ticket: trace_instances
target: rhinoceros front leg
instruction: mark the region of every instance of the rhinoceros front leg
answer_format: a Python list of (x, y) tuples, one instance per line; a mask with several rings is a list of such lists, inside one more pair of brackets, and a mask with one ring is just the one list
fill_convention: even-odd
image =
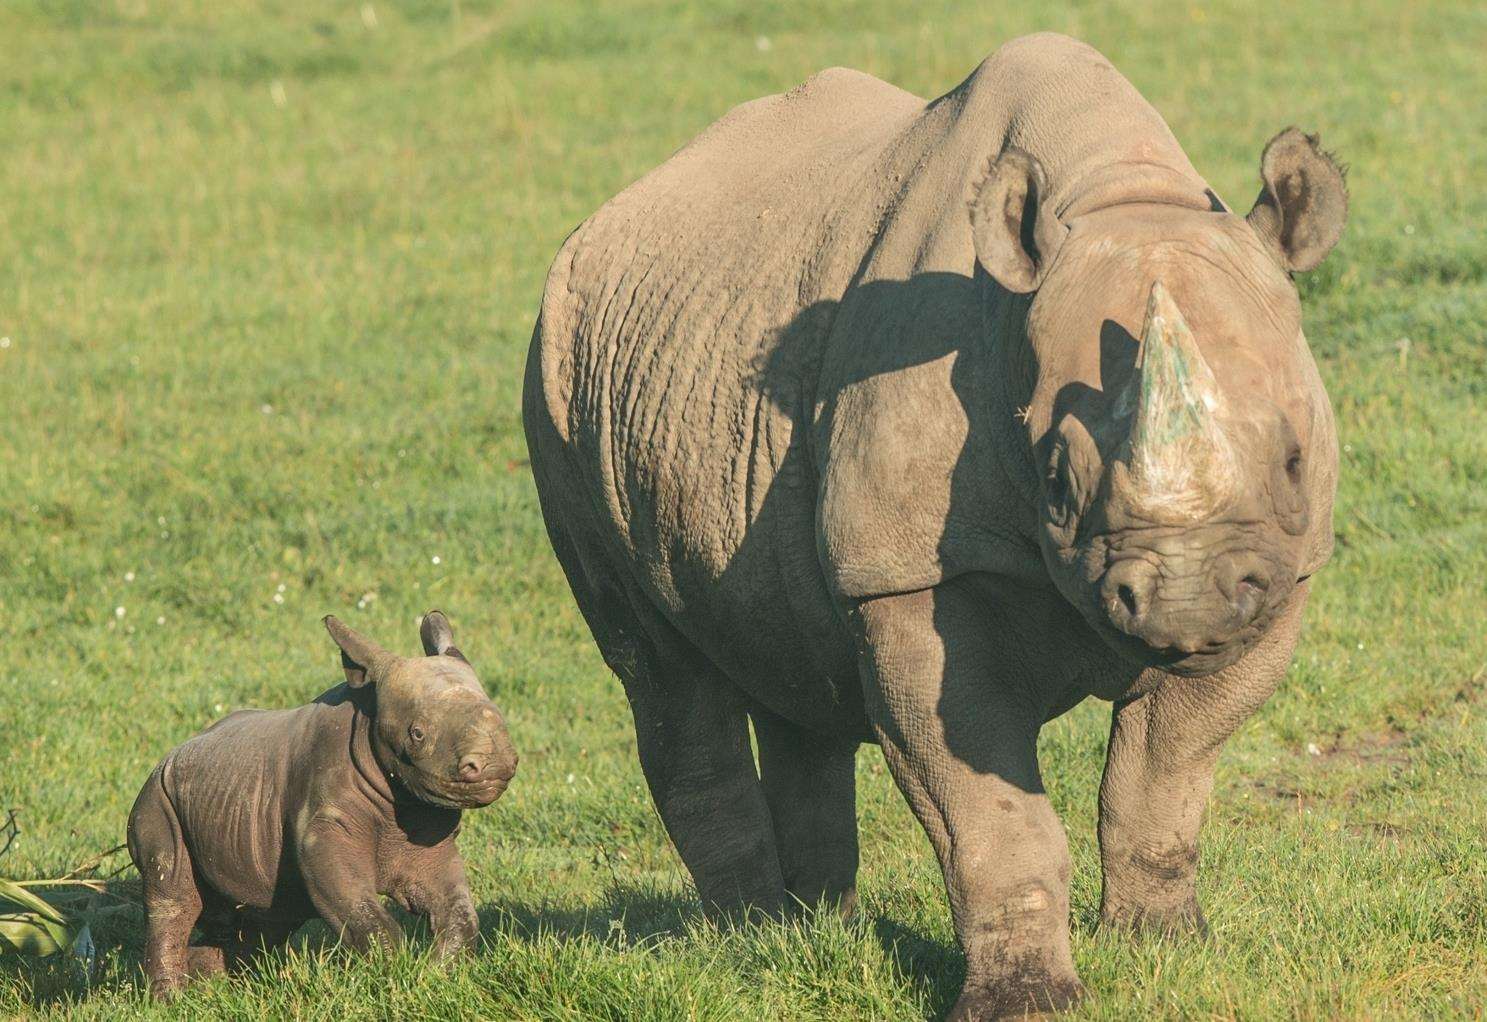
[(793, 905), (811, 907), (823, 904), (850, 916), (856, 907), (856, 874), (859, 860), (855, 794), (855, 757), (858, 741), (837, 739), (807, 731), (768, 712), (757, 711), (752, 714), (758, 746), (761, 781), (771, 815), (785, 887)]
[(1287, 670), (1297, 638), (1308, 584), (1302, 583), (1268, 635), (1245, 658), (1226, 669), (1204, 679), (1169, 676), (1153, 692), (1115, 704), (1105, 770), (1100, 791), (1099, 834), (1104, 881), (1101, 912), (1102, 924), (1169, 933), (1189, 932), (1206, 933), (1207, 925), (1196, 897), (1199, 831), (1222, 743), (1270, 696)]
[(930, 591), (871, 600), (859, 606), (865, 693), (888, 765), (933, 844), (943, 870), (956, 934), (966, 957), (967, 976), (951, 1020), (1016, 1018), (1073, 1004), (1083, 993), (1072, 959), (1068, 927), (1070, 858), (1064, 831), (1042, 788), (1036, 756), (1036, 737), (1047, 710), (1036, 686), (1017, 674), (1028, 665), (997, 645), (1009, 638), (988, 615), (986, 598), (953, 581)]

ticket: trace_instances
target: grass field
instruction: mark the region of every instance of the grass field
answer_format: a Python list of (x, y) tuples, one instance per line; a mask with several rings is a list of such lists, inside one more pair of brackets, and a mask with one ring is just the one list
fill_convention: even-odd
[[(571, 226), (738, 101), (788, 88), (818, 68), (843, 63), (936, 96), (1007, 38), (1042, 27), (1072, 32), (1100, 47), (1156, 105), (1221, 195), (1247, 209), (1262, 143), (1288, 122), (1316, 128), (1351, 166), (1352, 225), (1328, 264), (1302, 281), (1308, 331), (1333, 401), (1344, 446), (1336, 557), (1318, 577), (1303, 643), (1284, 687), (1226, 751), (1206, 827), (1200, 889), (1215, 935), (1204, 945), (1099, 932), (1095, 800), (1109, 710), (1089, 702), (1044, 731), (1045, 775), (1073, 846), (1073, 943), (1094, 1018), (1469, 1018), (1487, 1015), (1487, 173), (1487, 9), (1476, 3), (1295, 0), (1258, 13), (1250, 2), (1050, 4), (654, 0), (603, 4), (445, 0), (290, 3), (8, 0), (0, 14), (0, 809), (20, 806), (22, 831), (0, 876), (55, 876), (122, 840), (127, 811), (149, 769), (168, 748), (234, 707), (299, 704), (340, 679), (320, 617), (328, 611), (411, 653), (420, 611), (441, 606), (509, 719), (523, 768), (505, 800), (468, 818), (462, 842), (485, 925), (478, 957), (441, 968), (412, 951), (356, 962), (313, 926), (255, 975), (193, 988), (175, 1016), (814, 1019), (935, 1017), (951, 1004), (963, 973), (933, 856), (872, 747), (859, 753), (863, 911), (860, 921), (722, 932), (707, 928), (643, 787), (624, 699), (590, 642), (542, 532), (518, 418), (521, 368), (547, 264)], [(0, 1015), (154, 1016), (139, 972), (140, 916), (127, 910), (96, 926), (101, 958), (91, 985), (67, 966), (0, 964)]]

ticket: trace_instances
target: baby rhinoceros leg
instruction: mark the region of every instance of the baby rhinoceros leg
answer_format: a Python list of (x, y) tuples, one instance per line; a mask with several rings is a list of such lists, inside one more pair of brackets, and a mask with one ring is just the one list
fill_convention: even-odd
[(377, 889), (375, 853), (370, 841), (357, 840), (335, 824), (313, 821), (299, 841), (299, 856), (304, 884), (314, 908), (342, 941), (355, 950), (364, 951), (377, 942), (394, 949), (402, 945), (404, 937), (400, 925), (383, 904)]
[(239, 972), (250, 968), (260, 953), (285, 945), (298, 927), (298, 922), (277, 919), (265, 920), (236, 909), (219, 896), (203, 892), (207, 904), (198, 923), (200, 938), (188, 948), (188, 972), (192, 978), (202, 978), (224, 972)]
[(146, 922), (144, 967), (153, 997), (169, 1000), (180, 990), (193, 970), (188, 940), (204, 905), (178, 818), (162, 786), (159, 771), (151, 776), (132, 809), (128, 829), (128, 848), (142, 879)]
[(239, 913), (213, 893), (202, 891), (203, 907), (196, 926), (201, 936), (187, 948), (187, 972), (192, 979), (205, 978), (226, 972), (239, 944)]
[(436, 954), (442, 959), (474, 950), (479, 934), (479, 922), (459, 855), (452, 851), (443, 864), (434, 864), (406, 883), (402, 898), (408, 910), (427, 918), (433, 933)]

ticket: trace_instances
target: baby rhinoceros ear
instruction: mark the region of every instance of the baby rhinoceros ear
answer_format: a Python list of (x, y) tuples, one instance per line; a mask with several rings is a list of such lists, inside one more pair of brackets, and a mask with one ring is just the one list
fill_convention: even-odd
[(372, 641), (349, 627), (331, 614), (323, 618), (323, 623), (341, 651), (341, 659), (347, 682), (352, 688), (359, 688), (370, 682), (376, 682), (396, 657)]
[(1246, 219), (1285, 270), (1302, 273), (1319, 265), (1341, 237), (1347, 218), (1348, 200), (1343, 167), (1321, 148), (1318, 138), (1291, 126), (1274, 137), (1265, 147), (1261, 160), (1262, 190)]
[(440, 611), (436, 609), (428, 612), (423, 618), (420, 629), (420, 634), (424, 651), (427, 656), (447, 656), (462, 660), (466, 660), (461, 651), (454, 646), (451, 626), (446, 616)]

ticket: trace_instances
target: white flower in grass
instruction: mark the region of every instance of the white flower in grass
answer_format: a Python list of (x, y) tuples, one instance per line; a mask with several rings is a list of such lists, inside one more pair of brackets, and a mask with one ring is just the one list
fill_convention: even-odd
[(114, 614), (116, 618), (121, 619), (125, 617), (127, 612), (124, 606), (120, 605), (115, 607)]
[(284, 603), (284, 595), (281, 593), (275, 593), (273, 596), (273, 602), (280, 605)]
[(441, 564), (441, 557), (438, 555), (433, 555), (431, 558), (431, 562), (433, 565), (437, 565)]
[(135, 579), (135, 574), (132, 570), (126, 572), (124, 576), (124, 581), (129, 582), (133, 582)]

